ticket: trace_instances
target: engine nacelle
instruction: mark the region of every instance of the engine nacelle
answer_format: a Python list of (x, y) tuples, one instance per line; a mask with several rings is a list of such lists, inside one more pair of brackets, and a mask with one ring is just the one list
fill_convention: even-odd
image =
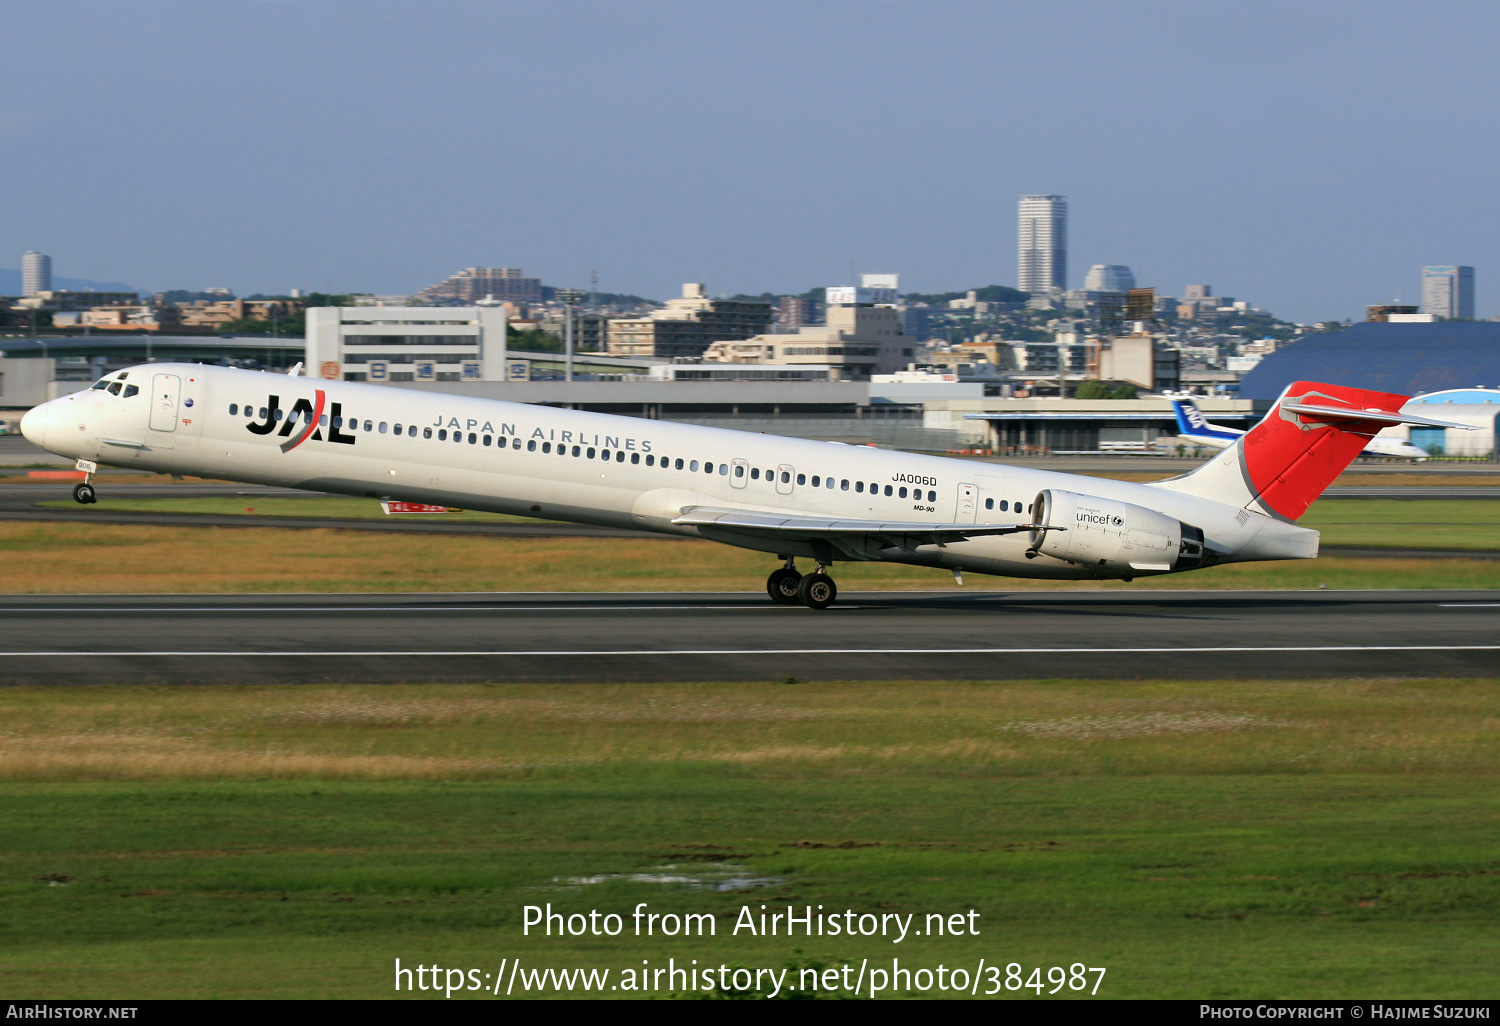
[(1041, 526), (1031, 532), (1031, 550), (1083, 566), (1129, 575), (1132, 571), (1161, 572), (1202, 566), (1204, 559), (1203, 531), (1153, 510), (1134, 504), (1056, 489), (1045, 489), (1039, 493), (1033, 506), (1032, 522)]

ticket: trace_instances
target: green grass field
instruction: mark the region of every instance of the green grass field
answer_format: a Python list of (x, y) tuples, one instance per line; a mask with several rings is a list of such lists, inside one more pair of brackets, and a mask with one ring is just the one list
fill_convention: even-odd
[[(1315, 504), (1299, 524), (1322, 531), (1322, 544), (1373, 547), (1500, 550), (1500, 500), (1376, 500), (1324, 499)], [(83, 508), (85, 512), (110, 512), (114, 511), (233, 515), (252, 517), (316, 517), (362, 519), (390, 519), (374, 500), (330, 497), (279, 497), (261, 498), (216, 496), (173, 498), (111, 498), (106, 495), (95, 505)], [(533, 522), (530, 518), (471, 512), (448, 514), (411, 515), (427, 519), (502, 522)], [(79, 509), (71, 500), (40, 503), (47, 507)]]
[[(0, 594), (354, 592), (759, 591), (776, 561), (770, 556), (703, 541), (659, 539), (532, 538), (356, 532), (331, 529), (223, 528), (11, 521), (0, 524)], [(1500, 588), (1500, 560), (1323, 557), (1314, 560), (1239, 564), (1128, 582), (1068, 583), (965, 575), (966, 588), (989, 590), (1247, 589)], [(835, 571), (842, 590), (958, 590), (951, 576), (943, 571), (880, 563), (839, 563)]]
[[(526, 967), (629, 969), (670, 959), (780, 967), (790, 960), (930, 968), (993, 964), (1106, 966), (1101, 997), (1489, 997), (1500, 987), (1500, 747), (1494, 682), (1369, 680), (1338, 682), (671, 685), (12, 689), (0, 692), (0, 910), (0, 967), (8, 992), (32, 997), (393, 996), (394, 961), (491, 972), (518, 956)], [(731, 934), (742, 905), (886, 915), (978, 912), (978, 936), (767, 938)], [(712, 914), (714, 937), (523, 937), (522, 908), (548, 903), (565, 912)]]

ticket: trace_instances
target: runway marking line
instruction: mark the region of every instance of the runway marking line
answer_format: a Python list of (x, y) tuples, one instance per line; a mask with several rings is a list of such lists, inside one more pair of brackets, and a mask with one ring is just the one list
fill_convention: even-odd
[(991, 654), (998, 655), (1037, 654), (1192, 654), (1364, 652), (1500, 651), (1500, 645), (1378, 645), (1374, 646), (1338, 646), (1075, 648), (979, 648), (779, 649), (639, 650), (442, 650), (248, 651), (171, 650), (159, 651), (22, 651), (0, 652), (1, 657), (321, 657), (561, 657), (804, 655), (923, 655)]

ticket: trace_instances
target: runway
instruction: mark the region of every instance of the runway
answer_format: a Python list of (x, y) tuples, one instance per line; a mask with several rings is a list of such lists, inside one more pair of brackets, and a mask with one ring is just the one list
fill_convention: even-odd
[(267, 596), (50, 596), (0, 598), (0, 679), (7, 683), (256, 683), (493, 681), (548, 682), (1014, 679), (1020, 678), (1219, 679), (1375, 676), (1493, 676), (1500, 667), (1500, 592), (1449, 592), (924, 594), (848, 593), (827, 612), (774, 605), (761, 594), (527, 594)]

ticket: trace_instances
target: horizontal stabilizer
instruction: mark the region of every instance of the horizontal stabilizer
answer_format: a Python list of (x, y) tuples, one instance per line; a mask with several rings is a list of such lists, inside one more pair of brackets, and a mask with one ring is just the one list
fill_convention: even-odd
[(1406, 424), (1410, 425), (1471, 430), (1476, 426), (1449, 422), (1397, 412), (1391, 412), (1375, 409), (1358, 409), (1351, 407), (1332, 407), (1323, 405), (1300, 403), (1281, 403), (1280, 408), (1288, 411), (1315, 416), (1324, 419), (1336, 419), (1350, 421), (1370, 421), (1386, 424)]

